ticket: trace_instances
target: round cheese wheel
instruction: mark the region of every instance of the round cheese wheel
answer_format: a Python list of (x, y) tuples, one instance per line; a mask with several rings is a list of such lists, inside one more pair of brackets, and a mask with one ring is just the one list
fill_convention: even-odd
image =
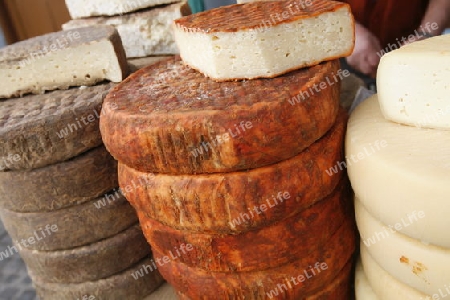
[(298, 299), (313, 295), (318, 292), (324, 290), (344, 268), (350, 260), (355, 248), (355, 235), (348, 230), (344, 230), (341, 234), (336, 234), (326, 245), (295, 261), (273, 268), (260, 271), (240, 272), (236, 271), (226, 272), (212, 272), (199, 268), (191, 267), (174, 258), (167, 257), (156, 249), (152, 250), (156, 260), (160, 261), (158, 268), (163, 276), (176, 290), (193, 299), (260, 299), (268, 297), (268, 294), (274, 296), (278, 294), (283, 294), (283, 299)]
[(102, 144), (100, 132), (98, 124), (103, 100), (107, 93), (116, 84), (109, 83), (85, 88), (75, 88), (38, 95), (31, 95), (4, 101), (0, 101), (0, 139), (2, 143), (0, 150), (0, 170), (14, 170), (33, 169), (43, 167), (67, 160)]
[(79, 283), (97, 280), (111, 276), (125, 270), (150, 254), (150, 248), (138, 224), (124, 231), (110, 238), (81, 247), (75, 248), (70, 250), (52, 251), (47, 251), (31, 250), (24, 248), (20, 249), (20, 254), (26, 264), (28, 270), (46, 282), (51, 283)]
[[(381, 113), (376, 95), (362, 103), (353, 113), (349, 121), (346, 139), (346, 150), (348, 173), (355, 193), (373, 216), (385, 224), (409, 223), (403, 228), (402, 233), (416, 239), (443, 247), (450, 248), (450, 235), (444, 234), (450, 227), (450, 207), (448, 203), (450, 192), (450, 131), (444, 131), (429, 129), (423, 129), (397, 124), (385, 119)], [(417, 218), (418, 214), (423, 214), (424, 218)]]
[[(44, 251), (65, 250), (93, 243), (112, 236), (128, 228), (138, 221), (135, 211), (122, 195), (118, 192), (107, 194), (111, 201), (108, 201), (103, 198), (98, 198), (82, 204), (50, 212), (40, 213), (18, 213), (7, 210), (0, 210), (0, 216), (6, 229), (13, 240), (19, 247), (26, 248), (30, 250), (40, 250)], [(100, 201), (105, 201), (106, 205), (99, 205)]]
[[(361, 256), (364, 273), (367, 277), (366, 279), (379, 299), (388, 300), (396, 300), (400, 299), (405, 300), (431, 300), (431, 297), (424, 294), (401, 282), (393, 277), (377, 264), (368, 252), (366, 248), (361, 247)], [(367, 298), (360, 298), (365, 300)]]
[(355, 296), (356, 300), (379, 300), (378, 296), (375, 294), (369, 282), (365, 273), (360, 259), (359, 258), (356, 265), (355, 276)]
[[(342, 182), (336, 191), (330, 196), (294, 216), (268, 226), (234, 235), (215, 235), (189, 232), (173, 229), (149, 218), (142, 213), (138, 213), (143, 232), (152, 247), (167, 256), (172, 257), (179, 249), (181, 244), (188, 245), (190, 250), (177, 257), (177, 261), (193, 267), (201, 268), (213, 272), (244, 271), (263, 270), (280, 266), (307, 256), (311, 253), (324, 246), (335, 234), (349, 235), (356, 234), (352, 219), (353, 213), (348, 186)], [(346, 226), (341, 228), (345, 221)]]
[(6, 209), (17, 212), (39, 212), (52, 211), (80, 204), (98, 197), (118, 187), (117, 172), (117, 163), (103, 146), (94, 149), (67, 161), (29, 171), (16, 171), (0, 172), (0, 207)]
[[(160, 62), (140, 70), (130, 76), (109, 93), (104, 104), (100, 124), (103, 140), (110, 153), (119, 161), (128, 166), (141, 171), (176, 174), (189, 174), (227, 172), (262, 167), (293, 157), (324, 135), (334, 123), (339, 109), (339, 84), (325, 84), (339, 70), (339, 62), (335, 60), (299, 70), (270, 80), (264, 79), (218, 83), (185, 65), (178, 56)], [(324, 89), (317, 88), (320, 83), (327, 85)]]
[(379, 265), (396, 279), (423, 293), (431, 295), (448, 286), (450, 279), (450, 274), (449, 270), (450, 262), (450, 249), (443, 248), (431, 245), (427, 245), (419, 241), (402, 234), (401, 228), (389, 227), (374, 218), (364, 207), (357, 198), (355, 202), (356, 218), (357, 224), (361, 235), (362, 245)]
[[(327, 196), (333, 191), (344, 173), (339, 169), (334, 172), (327, 170), (343, 159), (342, 146), (346, 123), (346, 114), (342, 112), (333, 128), (321, 139), (293, 158), (273, 165), (243, 172), (236, 172), (220, 174), (178, 175), (153, 174), (137, 171), (119, 162), (119, 183), (127, 198), (137, 210), (143, 212), (147, 216), (176, 229), (207, 233), (237, 233), (259, 228), (296, 214)], [(269, 207), (265, 213), (258, 214), (255, 210), (263, 206)]]
[[(301, 299), (311, 300), (334, 299), (340, 299), (344, 300), (351, 299), (351, 290), (349, 282), (350, 282), (352, 267), (352, 263), (348, 263), (345, 268), (341, 271), (331, 284), (327, 285), (323, 290), (311, 296)], [(189, 300), (191, 299), (181, 293), (175, 291), (173, 287), (166, 283), (156, 291), (144, 299), (147, 300), (175, 300), (180, 299), (185, 300)], [(282, 298), (283, 294), (279, 292), (279, 297), (273, 296), (272, 299), (285, 299), (287, 298)], [(367, 300), (372, 300), (370, 299), (364, 299)]]
[[(165, 281), (157, 271), (147, 273), (141, 268), (152, 263), (152, 257), (147, 257), (128, 269), (107, 278), (99, 280), (73, 284), (47, 283), (31, 272), (29, 272), (38, 295), (42, 299), (51, 300), (74, 299), (85, 299), (106, 300), (142, 300), (160, 286)], [(138, 273), (144, 272), (145, 276), (139, 276)], [(120, 253), (116, 260), (120, 260)], [(108, 265), (114, 262), (107, 262)]]

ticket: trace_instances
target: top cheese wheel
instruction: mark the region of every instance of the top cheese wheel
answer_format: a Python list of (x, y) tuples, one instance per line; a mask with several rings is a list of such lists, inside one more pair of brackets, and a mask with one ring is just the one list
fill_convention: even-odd
[[(444, 131), (429, 129), (423, 129), (402, 125), (386, 120), (381, 113), (377, 98), (376, 95), (358, 106), (351, 116), (348, 125), (346, 140), (346, 150), (348, 173), (355, 193), (370, 213), (384, 224), (395, 226), (399, 223), (403, 228), (402, 233), (416, 239), (450, 249), (450, 235), (444, 234), (450, 227), (450, 207), (449, 203), (450, 187), (450, 131)], [(417, 215), (425, 215), (419, 219)]]
[(400, 123), (420, 127), (450, 130), (450, 70), (448, 66), (450, 62), (450, 36), (445, 35), (409, 44), (387, 54), (382, 57), (377, 73), (379, 98), (382, 113), (388, 119)]
[(100, 126), (103, 140), (107, 148), (116, 159), (130, 167), (140, 171), (176, 174), (185, 174), (226, 172), (261, 167), (293, 157), (324, 135), (334, 123), (339, 110), (339, 78), (341, 74), (338, 60), (327, 62), (308, 69), (299, 70), (271, 80), (264, 79), (247, 81), (218, 83), (205, 77), (200, 73), (184, 65), (178, 56), (160, 62), (136, 72), (114, 89), (107, 96), (100, 121)]
[(317, 64), (324, 61), (350, 55), (354, 46), (354, 22), (349, 5), (341, 2), (323, 0), (307, 1), (287, 0), (289, 1), (267, 1), (233, 5), (221, 7), (178, 19), (174, 23), (175, 40), (180, 50), (180, 54), (185, 63), (217, 81), (222, 81), (239, 79), (272, 78), (293, 70)]

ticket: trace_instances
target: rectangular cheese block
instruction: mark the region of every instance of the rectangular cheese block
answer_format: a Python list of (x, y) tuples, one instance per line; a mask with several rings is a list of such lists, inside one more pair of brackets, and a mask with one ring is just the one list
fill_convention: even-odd
[(4, 48), (0, 50), (0, 98), (10, 98), (29, 93), (40, 94), (50, 90), (61, 89), (66, 89), (71, 86), (89, 86), (106, 79), (115, 82), (120, 82), (125, 78), (128, 72), (128, 66), (120, 37), (113, 26), (96, 26), (53, 33), (23, 41)]
[(152, 55), (171, 54), (175, 54), (179, 52), (175, 43), (172, 30), (172, 22), (181, 17), (190, 14), (189, 6), (185, 3), (178, 3), (170, 5), (138, 12), (121, 16), (107, 17), (98, 17), (76, 20), (72, 20), (62, 26), (64, 30), (96, 25), (112, 25), (117, 29), (121, 37), (127, 57), (143, 57)]
[(377, 77), (380, 106), (385, 118), (395, 122), (413, 126), (420, 127), (450, 130), (450, 35), (444, 35), (413, 43), (384, 55), (381, 60), (378, 70)]
[(354, 21), (349, 5), (340, 2), (323, 0), (299, 2), (294, 0), (286, 1), (260, 1), (249, 3), (232, 5), (218, 8), (181, 18), (175, 21), (175, 39), (180, 51), (181, 57), (186, 64), (217, 81), (262, 78), (272, 78), (293, 70), (318, 64), (318, 63), (350, 55), (354, 46)]
[(158, 5), (179, 2), (178, 0), (65, 0), (67, 7), (72, 18), (75, 19), (84, 18), (94, 16), (111, 16), (124, 14), (146, 8), (153, 7)]

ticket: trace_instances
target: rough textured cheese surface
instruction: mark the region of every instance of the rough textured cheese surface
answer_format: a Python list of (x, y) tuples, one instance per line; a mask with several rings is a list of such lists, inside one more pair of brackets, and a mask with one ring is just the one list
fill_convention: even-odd
[(374, 293), (373, 289), (368, 280), (364, 270), (360, 259), (359, 258), (356, 264), (355, 277), (355, 292), (356, 300), (379, 300), (378, 296)]
[(450, 235), (444, 234), (450, 227), (450, 207), (448, 203), (450, 192), (450, 131), (417, 128), (398, 124), (385, 119), (382, 115), (376, 95), (363, 103), (353, 112), (348, 123), (346, 139), (346, 153), (348, 168), (348, 173), (355, 193), (372, 215), (385, 224), (393, 226), (397, 223), (408, 219), (410, 215), (417, 214), (422, 211), (425, 217), (413, 222), (402, 230), (402, 233), (419, 240), (444, 247), (450, 248)]
[[(363, 287), (359, 289), (365, 289), (367, 294), (371, 295), (372, 298), (357, 297), (357, 300), (374, 300), (378, 299), (387, 300), (431, 300), (432, 298), (423, 293), (422, 293), (403, 283), (396, 279), (387, 272), (376, 262), (374, 260), (368, 252), (366, 248), (361, 247), (361, 257), (362, 263), (359, 261), (356, 271), (357, 281), (359, 275), (361, 282), (367, 286)], [(358, 292), (358, 286), (356, 286), (357, 294)], [(372, 295), (377, 295), (374, 299)], [(359, 272), (363, 274), (358, 274)]]
[(220, 81), (239, 79), (272, 78), (296, 69), (314, 65), (320, 62), (350, 55), (354, 46), (354, 20), (348, 5), (338, 2), (321, 0), (306, 2), (310, 5), (293, 0), (287, 1), (266, 1), (232, 5), (221, 7), (181, 18), (175, 21), (174, 29), (176, 42), (183, 60), (186, 64), (211, 78)]
[[(289, 263), (306, 257), (311, 253), (323, 248), (335, 234), (351, 235), (355, 232), (352, 227), (348, 226), (343, 230), (338, 230), (346, 223), (352, 223), (353, 211), (350, 198), (349, 187), (347, 181), (343, 180), (336, 190), (328, 197), (295, 215), (280, 221), (274, 224), (234, 235), (208, 234), (176, 230), (164, 225), (145, 216), (144, 212), (138, 211), (139, 220), (145, 236), (154, 249), (167, 255), (181, 244), (192, 245), (192, 250), (178, 258), (178, 262), (214, 272), (239, 272), (265, 270)], [(265, 209), (269, 210), (273, 208), (266, 205)], [(281, 236), (283, 241), (279, 242)], [(215, 253), (222, 253), (216, 256)]]
[(70, 14), (73, 19), (84, 18), (94, 16), (111, 16), (120, 15), (142, 9), (170, 3), (180, 2), (176, 0), (65, 0), (66, 4)]
[(72, 20), (62, 26), (64, 30), (96, 25), (111, 25), (116, 28), (121, 38), (127, 57), (143, 57), (151, 55), (172, 54), (180, 53), (175, 43), (173, 35), (172, 22), (176, 19), (190, 14), (190, 10), (186, 3), (178, 3), (125, 15), (110, 17), (100, 17), (76, 20)]
[(384, 224), (375, 219), (363, 206), (357, 198), (355, 201), (356, 219), (359, 231), (361, 235), (361, 248), (365, 249), (381, 267), (398, 280), (411, 287), (426, 294), (430, 295), (438, 293), (439, 289), (443, 289), (450, 283), (450, 274), (449, 270), (450, 262), (450, 249), (424, 244), (419, 241), (408, 237), (395, 230), (395, 228), (389, 228)]
[[(176, 260), (172, 260), (168, 263), (160, 266), (159, 270), (165, 279), (179, 292), (192, 299), (247, 299), (251, 300), (266, 299), (268, 293), (283, 284), (291, 286), (282, 294), (284, 299), (303, 299), (324, 290), (338, 275), (343, 273), (352, 265), (351, 260), (354, 249), (355, 234), (338, 233), (334, 235), (332, 239), (321, 249), (290, 263), (263, 271), (239, 272), (211, 272), (200, 268), (190, 267)], [(314, 276), (311, 276), (310, 266), (317, 264), (326, 264), (327, 268)], [(292, 283), (291, 278), (303, 275), (305, 280)], [(164, 255), (153, 249), (153, 253), (156, 259), (163, 259)], [(305, 278), (305, 272), (309, 274), (309, 279)], [(334, 299), (330, 297), (324, 299)]]
[[(251, 169), (266, 166), (293, 157), (322, 137), (333, 125), (339, 112), (339, 83), (333, 78), (338, 78), (339, 62), (335, 60), (286, 74), (271, 80), (264, 79), (219, 83), (205, 77), (200, 73), (184, 65), (181, 59), (177, 56), (147, 67), (134, 73), (109, 93), (104, 104), (100, 124), (103, 140), (110, 153), (120, 162), (139, 171), (175, 174), (217, 173)], [(326, 88), (314, 90), (321, 82)]]
[(377, 75), (377, 84), (381, 109), (384, 116), (389, 120), (418, 127), (423, 127), (450, 130), (450, 36), (443, 35), (410, 44), (384, 55), (381, 59)]
[(141, 69), (150, 65), (154, 64), (159, 61), (170, 58), (172, 56), (148, 56), (150, 57), (137, 58), (133, 58), (128, 60), (128, 64), (130, 69), (130, 72), (133, 73), (140, 69)]
[(46, 251), (30, 250), (26, 248), (20, 249), (20, 254), (26, 263), (27, 267), (34, 275), (39, 277), (50, 283), (81, 283), (89, 281), (93, 281), (108, 277), (121, 272), (143, 259), (150, 254), (150, 247), (143, 235), (139, 225), (135, 225), (112, 237), (81, 247), (75, 248), (70, 250), (52, 251)]
[(68, 90), (53, 92), (41, 95), (29, 95), (22, 98), (15, 98), (0, 102), (0, 139), (2, 143), (0, 150), (0, 171), (14, 170), (35, 169), (66, 161), (88, 150), (103, 145), (98, 124), (104, 98), (108, 92), (115, 84), (108, 83), (95, 86), (83, 88), (72, 88)]
[(33, 38), (8, 46), (0, 50), (0, 98), (9, 98), (31, 93), (39, 94), (56, 89), (66, 89), (72, 86), (88, 86), (106, 80), (121, 82), (128, 75), (128, 67), (125, 54), (120, 37), (113, 26), (94, 26), (66, 31), (62, 31)]
[[(343, 143), (346, 121), (346, 114), (342, 112), (333, 128), (321, 139), (296, 156), (279, 163), (246, 171), (214, 174), (180, 175), (153, 174), (137, 171), (119, 162), (119, 183), (123, 191), (130, 190), (126, 197), (136, 209), (145, 212), (147, 216), (175, 229), (207, 233), (234, 234), (266, 226), (298, 213), (332, 193), (345, 172), (339, 171), (328, 174), (327, 170), (343, 159)], [(245, 214), (249, 215), (249, 210), (270, 203), (272, 207), (263, 214), (254, 214), (250, 222), (244, 222)], [(288, 200), (283, 197), (284, 193), (290, 194)]]
[[(26, 240), (30, 237), (36, 237), (34, 244), (29, 243), (27, 249), (48, 251), (73, 249), (72, 248), (86, 245), (112, 236), (130, 227), (138, 221), (135, 211), (129, 204), (124, 197), (116, 192), (114, 192), (109, 195), (110, 202), (103, 197), (97, 198), (83, 204), (62, 209), (46, 213), (18, 213), (7, 210), (0, 210), (0, 216), (6, 229), (14, 241)], [(106, 206), (98, 203), (102, 200), (106, 201)], [(52, 225), (56, 226), (54, 230), (49, 229)]]
[[(142, 267), (146, 266), (152, 266), (153, 262), (153, 257), (147, 257), (132, 266), (128, 269), (121, 272), (110, 277), (94, 281), (90, 281), (82, 283), (71, 284), (46, 283), (43, 279), (29, 271), (38, 295), (42, 299), (51, 300), (74, 299), (81, 299), (92, 296), (97, 300), (142, 300), (160, 286), (165, 281), (157, 270), (146, 274)], [(139, 272), (144, 272), (144, 276), (137, 276)], [(109, 264), (115, 263), (113, 260), (106, 263)]]
[(106, 150), (102, 145), (67, 161), (36, 169), (29, 171), (14, 171), (0, 172), (0, 208), (11, 210), (17, 212), (48, 212), (80, 204), (98, 197), (118, 187), (117, 168), (117, 163)]

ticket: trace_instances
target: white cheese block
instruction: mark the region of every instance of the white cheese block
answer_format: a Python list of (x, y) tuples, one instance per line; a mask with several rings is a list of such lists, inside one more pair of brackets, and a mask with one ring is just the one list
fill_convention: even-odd
[(118, 15), (139, 10), (145, 8), (153, 7), (158, 5), (171, 3), (178, 2), (177, 0), (65, 0), (68, 9), (71, 17), (74, 19), (84, 18), (94, 16), (111, 16)]
[(361, 237), (361, 250), (366, 249), (376, 262), (385, 270), (395, 278), (401, 282), (429, 295), (436, 293), (450, 283), (450, 249), (424, 244), (416, 240), (406, 236), (380, 222), (370, 215), (357, 198), (355, 201), (356, 220)]
[(355, 276), (355, 292), (356, 300), (379, 300), (378, 296), (375, 294), (369, 282), (365, 273), (360, 259), (359, 258), (356, 265)]
[[(363, 279), (367, 285), (364, 287), (372, 289), (372, 293), (377, 296), (373, 300), (378, 299), (387, 300), (431, 300), (431, 297), (412, 288), (399, 281), (393, 277), (378, 265), (370, 255), (365, 247), (361, 247), (361, 257), (362, 263), (359, 263), (356, 270), (356, 279), (364, 277)], [(372, 300), (371, 298), (358, 297), (357, 300)], [(356, 286), (356, 290), (358, 291), (358, 286)], [(363, 275), (357, 273), (359, 272)]]
[(300, 3), (295, 0), (287, 1), (259, 1), (250, 3), (225, 6), (199, 13), (176, 20), (174, 29), (176, 42), (180, 51), (181, 57), (186, 64), (209, 77), (219, 81), (242, 79), (265, 78), (272, 78), (287, 72), (341, 57), (351, 55), (354, 45), (354, 20), (348, 5), (344, 3), (322, 0)]
[(61, 89), (66, 89), (71, 86), (89, 86), (106, 79), (115, 82), (120, 82), (128, 75), (128, 69), (125, 54), (120, 37), (115, 29), (111, 26), (95, 26), (66, 31), (62, 31), (37, 37), (8, 46), (0, 50), (0, 98), (8, 98), (30, 93), (40, 94), (50, 90)]
[(383, 56), (380, 62), (377, 75), (377, 83), (381, 110), (386, 118), (395, 122), (421, 127), (434, 128), (450, 130), (450, 35), (443, 35), (410, 44)]
[[(402, 125), (386, 120), (381, 113), (377, 99), (376, 95), (358, 106), (351, 116), (348, 125), (346, 140), (346, 152), (348, 172), (354, 191), (372, 215), (385, 224), (394, 226), (398, 223), (404, 223), (409, 225), (403, 225), (402, 234), (427, 242), (444, 247), (450, 248), (450, 234), (444, 234), (450, 229), (450, 207), (449, 203), (450, 187), (450, 131), (423, 129)], [(336, 164), (335, 169), (344, 168), (343, 162)]]
[(190, 9), (186, 3), (178, 3), (170, 5), (156, 8), (120, 16), (108, 17), (99, 17), (84, 19), (72, 20), (62, 26), (64, 30), (97, 25), (111, 25), (115, 27), (121, 37), (122, 41), (127, 57), (145, 57), (150, 55), (175, 54), (179, 52), (174, 40), (172, 28), (172, 22), (181, 17), (190, 14)]

